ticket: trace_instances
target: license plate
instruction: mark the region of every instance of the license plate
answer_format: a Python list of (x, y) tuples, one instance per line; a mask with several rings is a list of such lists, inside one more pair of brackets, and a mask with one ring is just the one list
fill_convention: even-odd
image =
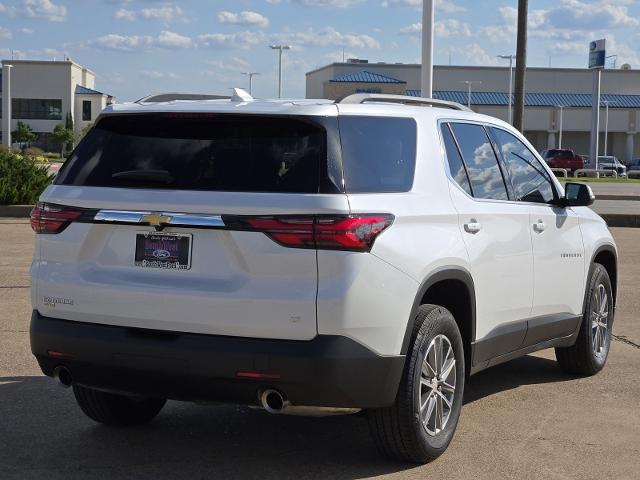
[(191, 250), (192, 234), (186, 234), (162, 233), (154, 232), (138, 232), (136, 235), (135, 258), (135, 265), (139, 267), (182, 270), (188, 270), (191, 266)]

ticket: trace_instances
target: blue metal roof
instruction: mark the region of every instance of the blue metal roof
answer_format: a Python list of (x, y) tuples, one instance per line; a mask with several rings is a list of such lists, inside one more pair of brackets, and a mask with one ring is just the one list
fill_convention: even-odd
[(104, 95), (110, 97), (111, 95), (106, 94), (80, 85), (76, 85), (75, 89), (75, 93), (78, 94), (87, 94)]
[(329, 81), (333, 82), (354, 83), (375, 83), (398, 84), (406, 84), (406, 82), (398, 79), (366, 71), (365, 70), (344, 75)]
[[(582, 108), (590, 108), (592, 104), (591, 98), (591, 94), (553, 93), (527, 93), (525, 96), (525, 105), (532, 107), (553, 107), (561, 105), (567, 107)], [(508, 94), (505, 92), (471, 92), (471, 105), (508, 106)], [(609, 101), (610, 108), (640, 108), (640, 95), (601, 94), (601, 102)], [(433, 98), (466, 104), (468, 92), (464, 91), (433, 91)], [(406, 94), (410, 96), (420, 96), (420, 90), (407, 90)]]

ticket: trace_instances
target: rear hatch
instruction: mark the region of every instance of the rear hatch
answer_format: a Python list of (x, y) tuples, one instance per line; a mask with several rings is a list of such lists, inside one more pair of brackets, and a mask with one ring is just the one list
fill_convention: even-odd
[(317, 245), (321, 240), (329, 248), (360, 249), (344, 234), (342, 240), (335, 238), (335, 230), (349, 231), (349, 202), (343, 191), (336, 117), (307, 117), (198, 113), (108, 114), (86, 135), (32, 214), (32, 225), (39, 233), (33, 271), (33, 306), (45, 316), (78, 321), (154, 329), (237, 336), (305, 340), (316, 336), (316, 298), (318, 286)]

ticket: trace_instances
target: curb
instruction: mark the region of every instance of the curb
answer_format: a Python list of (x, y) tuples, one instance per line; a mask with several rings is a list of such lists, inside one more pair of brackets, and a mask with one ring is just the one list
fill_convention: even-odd
[(626, 201), (640, 201), (640, 195), (629, 195), (607, 194), (596, 194), (596, 200), (603, 200)]
[(13, 218), (28, 218), (33, 207), (33, 205), (0, 205), (0, 217)]
[(636, 228), (640, 228), (640, 215), (634, 214), (599, 214), (605, 221), (609, 227), (619, 227)]

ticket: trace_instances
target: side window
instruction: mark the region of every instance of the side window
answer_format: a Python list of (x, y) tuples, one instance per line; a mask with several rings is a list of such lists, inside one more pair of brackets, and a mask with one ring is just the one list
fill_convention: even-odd
[(459, 123), (451, 123), (450, 126), (459, 146), (469, 178), (474, 197), (486, 199), (508, 200), (507, 191), (501, 171), (490, 141), (483, 126), (479, 125)]
[(460, 187), (464, 189), (471, 196), (472, 192), (468, 177), (459, 151), (449, 127), (448, 124), (442, 124), (441, 127), (447, 159), (452, 177)]
[(555, 191), (549, 176), (532, 152), (516, 137), (507, 131), (492, 127), (491, 132), (503, 157), (512, 181), (516, 200), (539, 203), (549, 203), (555, 199)]

